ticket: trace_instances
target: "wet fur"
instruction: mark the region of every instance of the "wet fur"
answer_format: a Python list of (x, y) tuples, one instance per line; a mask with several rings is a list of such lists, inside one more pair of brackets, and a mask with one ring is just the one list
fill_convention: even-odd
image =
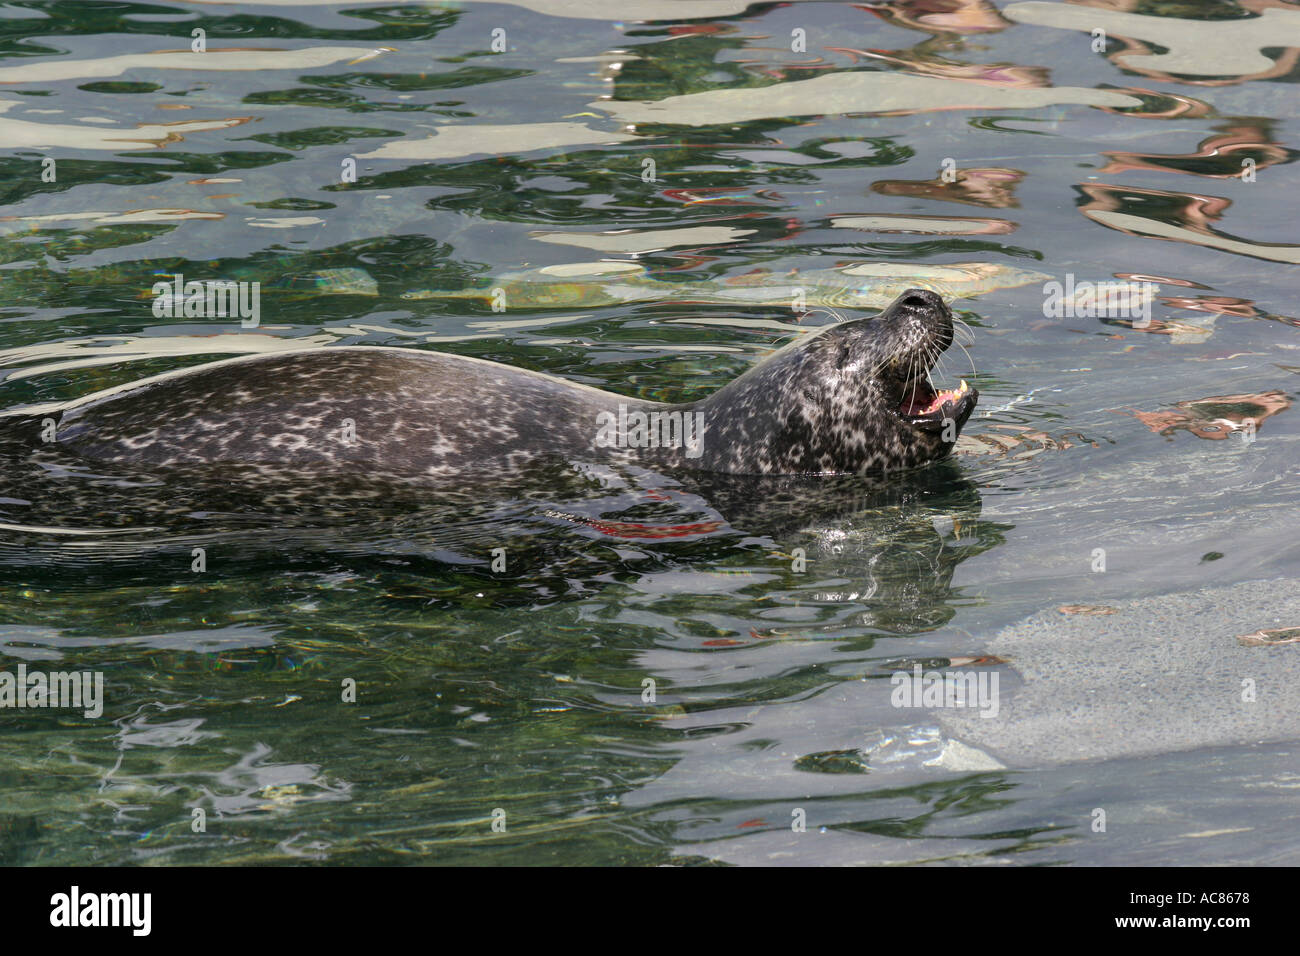
[[(152, 470), (240, 466), (238, 481), (277, 483), (296, 474), (390, 478), (453, 487), (487, 479), (508, 483), (551, 462), (606, 462), (737, 475), (861, 474), (915, 466), (947, 456), (976, 399), (973, 391), (948, 430), (918, 428), (897, 414), (902, 379), (923, 371), (953, 341), (952, 315), (937, 294), (911, 289), (876, 318), (843, 321), (790, 344), (726, 386), (695, 404), (669, 405), (632, 399), (535, 372), (464, 357), (412, 349), (346, 347), (279, 353), (212, 363), (66, 403), (48, 414), (57, 421), (56, 442), (44, 447), (39, 439), (42, 416), (9, 419), (4, 426), (6, 452), (25, 449), (30, 460), (67, 460)], [(598, 415), (617, 412), (621, 404), (630, 411), (700, 413), (704, 423), (703, 453), (694, 459), (681, 448), (598, 448)], [(355, 428), (355, 441), (345, 441), (347, 421)]]

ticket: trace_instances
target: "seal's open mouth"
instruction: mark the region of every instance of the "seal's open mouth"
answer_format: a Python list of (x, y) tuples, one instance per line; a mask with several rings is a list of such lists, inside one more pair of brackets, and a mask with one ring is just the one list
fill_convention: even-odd
[(902, 418), (914, 427), (930, 430), (940, 429), (949, 421), (956, 423), (956, 427), (960, 428), (974, 409), (979, 393), (963, 379), (956, 389), (935, 389), (926, 373), (925, 377), (904, 383), (901, 390), (901, 399), (896, 409)]
[(899, 406), (899, 411), (908, 419), (942, 417), (945, 405), (950, 403), (955, 407), (963, 397), (969, 394), (971, 390), (964, 378), (957, 389), (936, 391), (928, 381), (921, 381), (910, 384)]

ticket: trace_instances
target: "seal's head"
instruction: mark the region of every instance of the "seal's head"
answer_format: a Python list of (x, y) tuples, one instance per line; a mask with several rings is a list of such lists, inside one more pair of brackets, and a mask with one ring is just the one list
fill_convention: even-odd
[(956, 389), (935, 389), (929, 373), (937, 359), (953, 342), (953, 317), (941, 297), (930, 291), (911, 288), (876, 317), (843, 321), (788, 346), (698, 406), (705, 412), (706, 446), (714, 449), (712, 468), (728, 472), (774, 474), (856, 473), (918, 466), (947, 456), (976, 404), (979, 393), (963, 381)]

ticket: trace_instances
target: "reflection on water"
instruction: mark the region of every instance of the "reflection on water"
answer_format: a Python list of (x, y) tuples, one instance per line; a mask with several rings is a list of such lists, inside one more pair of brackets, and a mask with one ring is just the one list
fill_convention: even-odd
[(1083, 185), (1077, 188), (1088, 198), (1079, 208), (1093, 221), (1132, 235), (1205, 245), (1228, 252), (1284, 263), (1300, 263), (1300, 244), (1253, 242), (1240, 239), (1213, 228), (1210, 224), (1220, 219), (1233, 202), (1227, 198), (1138, 188)]
[(1246, 440), (1253, 440), (1256, 431), (1266, 419), (1291, 407), (1292, 403), (1280, 389), (1268, 393), (1215, 396), (1179, 402), (1174, 405), (1174, 410), (1154, 412), (1133, 412), (1134, 416), (1154, 432), (1167, 437), (1176, 431), (1184, 429), (1200, 438), (1224, 440), (1238, 433)]
[[(846, 263), (834, 269), (791, 270), (775, 275), (763, 269), (717, 281), (683, 282), (656, 279), (633, 262), (605, 262), (561, 265), (493, 277), (491, 288), (463, 290), (413, 290), (403, 294), (404, 299), (468, 299), (503, 302), (525, 309), (590, 308), (620, 303), (655, 300), (699, 304), (727, 304), (787, 307), (798, 304), (860, 309), (883, 308), (909, 288), (925, 288), (951, 299), (980, 295), (1001, 288), (1012, 288), (1043, 280), (1045, 275), (1013, 267), (984, 263), (954, 263), (936, 266), (860, 262)], [(835, 219), (828, 224), (833, 228), (851, 228), (874, 232), (918, 232), (926, 235), (1008, 233), (1012, 224), (981, 220), (925, 219), (860, 216)], [(975, 223), (975, 228), (961, 228), (953, 224)]]
[(348, 61), (350, 65), (372, 57), (374, 53), (357, 47), (321, 47), (292, 50), (278, 49), (223, 49), (215, 47), (201, 51), (158, 51), (146, 54), (129, 54), (85, 60), (55, 59), (0, 69), (0, 83), (34, 83), (78, 79), (114, 77), (142, 70), (224, 71), (228, 70), (307, 69)]
[[(1218, 16), (1203, 20), (1188, 20), (1126, 12), (1101, 5), (1079, 6), (1041, 2), (1020, 2), (1004, 8), (1004, 15), (1013, 21), (1092, 32), (1098, 28), (1121, 40), (1124, 48), (1107, 54), (1120, 68), (1165, 81), (1177, 77), (1203, 84), (1228, 83), (1293, 76), (1300, 53), (1300, 11), (1265, 5), (1249, 18), (1225, 4)], [(1275, 60), (1262, 51), (1282, 48), (1282, 55)], [(1165, 52), (1152, 52), (1151, 45), (1163, 47)], [(1208, 80), (1212, 77), (1233, 77), (1229, 80)]]
[[(0, 665), (103, 672), (104, 718), (56, 709), (0, 712), (0, 862), (661, 863), (1295, 862), (1293, 717), (1240, 702), (1240, 680), (1293, 687), (1297, 393), (1294, 96), (1300, 13), (1279, 0), (1167, 5), (1135, 0), (1058, 4), (964, 0), (768, 4), (642, 0), (611, 7), (593, 0), (426, 3), (267, 0), (244, 4), (10, 4), (0, 21), (0, 412), (0, 433), (66, 400), (227, 355), (341, 345), (432, 347), (548, 372), (638, 398), (686, 402), (708, 394), (792, 338), (921, 286), (950, 298), (975, 342), (946, 356), (938, 378), (968, 377), (983, 397), (950, 462), (888, 479), (746, 481), (554, 466), (523, 487), (436, 496), (397, 483), (287, 479), (295, 494), (276, 496), (260, 475), (94, 471), (56, 451), (0, 444)], [(153, 314), (151, 288), (173, 276), (261, 284), (262, 323)], [(999, 714), (893, 704), (891, 680), (911, 668), (999, 682)], [(1045, 283), (1151, 282), (1146, 316), (1047, 311)], [(1094, 834), (1089, 813), (1102, 804), (1121, 825)]]
[(894, 2), (868, 2), (865, 7), (893, 24), (940, 35), (951, 33), (966, 35), (1000, 31), (1009, 25), (1000, 15), (994, 5), (986, 0), (894, 0)]
[[(16, 115), (4, 115), (0, 120), (6, 143), (11, 148), (123, 150), (159, 148), (183, 140), (185, 134), (199, 131), (225, 129), (248, 122), (250, 117), (210, 120), (197, 120), (150, 124), (141, 122), (133, 127), (111, 127), (26, 120)], [(20, 101), (0, 98), (0, 113), (12, 114), (15, 108), (23, 105)]]
[(947, 178), (923, 181), (879, 180), (872, 184), (873, 191), (889, 196), (899, 196), (1002, 208), (1017, 208), (1019, 204), (1014, 195), (1014, 189), (1024, 178), (1024, 172), (1006, 167), (963, 169), (954, 167)]
[(1122, 173), (1131, 170), (1171, 171), (1212, 178), (1224, 179), (1241, 177), (1245, 168), (1257, 169), (1294, 160), (1296, 152), (1275, 141), (1271, 122), (1247, 119), (1239, 122), (1221, 124), (1219, 133), (1200, 142), (1194, 153), (1163, 155), (1116, 151), (1103, 153), (1112, 161), (1099, 172), (1106, 174)]
[(899, 114), (924, 111), (959, 109), (1029, 109), (1068, 104), (1119, 107), (1134, 107), (1140, 103), (1132, 96), (1103, 90), (1065, 87), (1034, 88), (1014, 82), (1004, 85), (983, 85), (956, 79), (901, 73), (896, 74), (856, 71), (816, 77), (793, 84), (684, 94), (655, 101), (616, 101), (590, 104), (606, 108), (618, 121), (632, 125), (645, 124), (703, 126), (731, 122), (746, 122), (778, 117), (818, 115), (824, 112)]

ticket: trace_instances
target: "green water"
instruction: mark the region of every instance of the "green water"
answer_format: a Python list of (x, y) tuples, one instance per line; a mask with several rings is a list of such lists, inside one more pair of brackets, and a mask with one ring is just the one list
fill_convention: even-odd
[[(1204, 698), (1210, 733), (1191, 746), (1174, 728), (1141, 750), (1118, 734), (1083, 761), (1045, 743), (1028, 758), (953, 750), (958, 734), (936, 714), (890, 706), (890, 674), (913, 666), (997, 673), (1008, 698), (1035, 676), (985, 652), (999, 628), (1071, 604), (1126, 609), (1132, 600), (1266, 580), (1255, 602), (1204, 623), (1235, 654), (1238, 635), (1300, 622), (1273, 619), (1269, 595), (1296, 587), (1299, 312), (1295, 295), (1296, 11), (1285, 4), (1137, 3), (1094, 52), (1086, 5), (1078, 25), (1032, 24), (1002, 3), (714, 5), (679, 3), (115, 3), (20, 0), (0, 8), (0, 409), (64, 400), (168, 370), (284, 343), (442, 349), (542, 371), (643, 399), (695, 400), (830, 314), (690, 301), (692, 284), (869, 262), (906, 263), (921, 281), (936, 265), (983, 262), (1088, 282), (1135, 277), (1160, 284), (1148, 328), (1115, 317), (1045, 317), (1041, 284), (976, 288), (952, 304), (975, 332), (969, 360), (953, 349), (939, 374), (970, 379), (982, 396), (956, 457), (892, 487), (806, 485), (767, 522), (670, 486), (609, 480), (595, 493), (472, 503), (451, 528), (439, 503), (384, 496), (348, 521), (243, 530), (202, 517), (143, 539), (53, 533), (122, 523), (117, 506), (0, 499), (0, 668), (102, 672), (105, 711), (0, 709), (0, 862), (19, 865), (219, 863), (577, 864), (926, 862), (1135, 863), (1294, 862), (1294, 721), (1245, 734), (1221, 716), (1199, 672), (1169, 665), (1173, 693)], [(498, 275), (592, 261), (636, 262), (682, 296), (591, 307), (409, 296), (410, 291), (491, 288)], [(154, 315), (150, 287), (174, 275), (261, 283), (261, 324)], [(1257, 63), (1224, 60), (1215, 31), (1262, 16), (1285, 16)], [(1242, 666), (1265, 687), (1288, 674), (1296, 646), (1261, 649)], [(1114, 686), (1154, 652), (1138, 643), (1078, 679)], [(148, 61), (159, 50), (189, 50), (197, 27), (222, 70)], [(1199, 73), (1169, 72), (1140, 57), (1152, 47), (1191, 56)], [(1219, 26), (1177, 43), (1159, 25), (1175, 17)], [(1035, 719), (1068, 732), (1079, 714), (1047, 707)], [(488, 546), (510, 540), (511, 565), (494, 572)], [(1111, 830), (1092, 830), (1095, 807), (1109, 808)]]

